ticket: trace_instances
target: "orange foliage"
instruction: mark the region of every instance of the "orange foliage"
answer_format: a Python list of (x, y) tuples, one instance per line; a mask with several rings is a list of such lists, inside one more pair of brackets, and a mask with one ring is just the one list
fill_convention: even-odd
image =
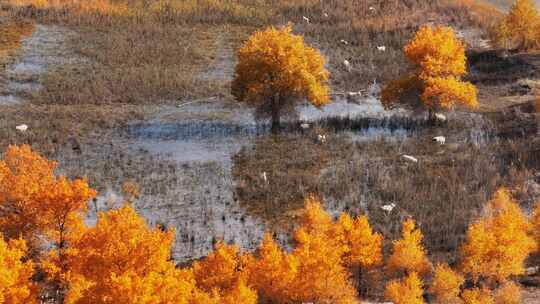
[(522, 303), (521, 298), (521, 289), (516, 283), (508, 281), (503, 284), (500, 288), (496, 290), (494, 300), (495, 304), (518, 304)]
[(273, 303), (286, 303), (290, 298), (289, 289), (298, 272), (298, 262), (295, 257), (284, 252), (273, 239), (270, 234), (266, 233), (262, 243), (258, 250), (258, 259), (252, 259), (247, 263), (246, 267), (249, 274), (249, 281), (259, 293), (261, 298)]
[(458, 77), (466, 74), (466, 61), (464, 44), (456, 38), (453, 28), (440, 26), (436, 27), (426, 26), (422, 26), (411, 41), (405, 46), (404, 51), (406, 56), (417, 68), (419, 78), (424, 79), (435, 77), (446, 77), (451, 76)]
[(378, 233), (374, 233), (368, 222), (368, 218), (365, 216), (361, 216), (353, 219), (347, 214), (342, 214), (338, 220), (337, 227), (339, 234), (342, 234), (346, 245), (345, 260), (346, 264), (350, 266), (357, 266), (361, 268), (365, 268), (381, 264), (383, 259), (382, 254), (382, 241), (383, 237)]
[(194, 263), (193, 268), (196, 280), (199, 287), (204, 290), (209, 292), (215, 289), (221, 292), (232, 288), (238, 279), (240, 274), (238, 270), (240, 266), (239, 249), (237, 245), (227, 245), (221, 242), (217, 242), (214, 247), (214, 251), (202, 260)]
[(489, 289), (482, 288), (484, 289), (473, 288), (475, 289), (468, 289), (463, 291), (462, 295), (463, 303), (466, 304), (494, 304), (494, 300)]
[(324, 67), (325, 60), (317, 50), (306, 45), (302, 36), (292, 34), (292, 27), (288, 26), (281, 29), (271, 27), (253, 34), (238, 51), (238, 61), (232, 86), (232, 93), (238, 101), (245, 102), (260, 106), (264, 105), (270, 111), (273, 124), (278, 124), (282, 109), (293, 106), (295, 102), (307, 99), (315, 106), (319, 107), (329, 103), (329, 88), (326, 84), (330, 75)]
[[(86, 229), (79, 238), (71, 242), (69, 248), (65, 250), (64, 262), (54, 249), (43, 262), (43, 267), (50, 277), (60, 280), (66, 288), (65, 303), (187, 303), (194, 292), (195, 282), (191, 271), (176, 269), (170, 258), (170, 254), (174, 231), (163, 232), (158, 229), (149, 229), (142, 218), (130, 207), (127, 205), (119, 209), (99, 213), (96, 226)], [(67, 265), (63, 269), (57, 265)]]
[(8, 238), (18, 237), (21, 233), (25, 239), (35, 242), (36, 238), (42, 235), (49, 236), (56, 246), (63, 247), (70, 233), (76, 233), (82, 221), (82, 216), (86, 210), (88, 201), (96, 195), (95, 191), (89, 187), (85, 181), (79, 179), (71, 181), (62, 176), (56, 177), (54, 173), (56, 163), (49, 161), (31, 150), (29, 146), (24, 145), (20, 147), (14, 146), (8, 147), (4, 159), (0, 163), (0, 228)]
[(417, 273), (413, 271), (408, 276), (401, 280), (393, 280), (388, 283), (385, 290), (385, 297), (391, 301), (396, 304), (424, 304), (423, 295), (423, 284)]
[(460, 78), (466, 74), (466, 60), (464, 44), (456, 37), (452, 28), (441, 26), (433, 27), (424, 25), (404, 48), (405, 55), (414, 65), (416, 69), (414, 75), (391, 82), (382, 91), (382, 103), (387, 109), (392, 107), (397, 103), (417, 104), (406, 99), (416, 100), (419, 96), (404, 96), (403, 93), (412, 89), (419, 92), (422, 105), (430, 110), (447, 109), (453, 109), (458, 106), (464, 106), (476, 109), (478, 105), (476, 88), (471, 83), (463, 82)]
[(463, 260), (462, 265), (463, 271), (469, 274), (476, 280), (482, 277), (497, 281), (503, 281), (510, 276), (524, 273), (524, 261), (536, 248), (536, 243), (529, 233), (531, 227), (522, 211), (506, 189), (502, 188), (497, 191), (490, 202), (488, 202), (484, 216), (469, 227), (466, 240), (461, 249)]
[(427, 107), (434, 109), (440, 108), (447, 109), (452, 109), (459, 105), (459, 103), (470, 105), (477, 105), (477, 89), (472, 83), (464, 82), (453, 76), (449, 76), (447, 77), (436, 77), (428, 78), (425, 82), (425, 86), (424, 91), (421, 97)]
[(527, 50), (538, 46), (540, 23), (540, 18), (534, 3), (530, 0), (516, 0), (512, 6), (507, 16), (502, 20), (497, 29), (496, 33), (496, 37), (499, 44), (506, 48), (509, 42), (517, 43), (518, 48)]
[(430, 270), (431, 266), (426, 255), (426, 252), (422, 244), (423, 235), (420, 230), (416, 228), (414, 220), (408, 219), (402, 224), (402, 239), (393, 241), (393, 250), (387, 264), (388, 270), (393, 271), (416, 272), (421, 274)]
[(0, 236), (0, 303), (15, 304), (28, 304), (37, 303), (36, 289), (31, 279), (34, 272), (32, 261), (23, 262), (27, 250), (25, 241), (21, 239), (17, 240), (13, 239), (7, 242)]
[(431, 285), (430, 291), (434, 294), (438, 303), (460, 303), (459, 296), (460, 291), (460, 287), (464, 282), (464, 278), (459, 274), (453, 271), (448, 265), (444, 264), (440, 264), (436, 266), (433, 281)]
[(323, 231), (312, 230), (301, 228), (295, 233), (295, 238), (297, 245), (292, 254), (298, 262), (298, 274), (292, 283), (290, 289), (291, 297), (294, 301), (301, 302), (342, 303), (355, 303), (356, 293), (349, 279), (350, 275), (344, 265), (342, 258), (345, 251), (345, 247), (332, 239)]
[(532, 234), (537, 242), (537, 244), (540, 244), (540, 201), (538, 201), (535, 206), (530, 223), (532, 226)]

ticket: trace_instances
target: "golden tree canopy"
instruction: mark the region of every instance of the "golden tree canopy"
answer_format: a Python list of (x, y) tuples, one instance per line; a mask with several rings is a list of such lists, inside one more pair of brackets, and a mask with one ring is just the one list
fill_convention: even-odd
[(427, 79), (433, 77), (446, 77), (451, 76), (458, 77), (466, 74), (466, 60), (464, 44), (456, 37), (453, 29), (449, 27), (439, 26), (435, 27), (427, 26), (422, 26), (411, 41), (405, 46), (404, 51), (407, 58), (415, 65), (418, 70), (418, 76), (422, 79)]
[(462, 259), (462, 268), (464, 272), (469, 274), (476, 280), (482, 277), (501, 282), (506, 280), (510, 276), (524, 273), (524, 261), (537, 247), (535, 240), (529, 235), (531, 227), (519, 206), (513, 199), (507, 189), (502, 188), (495, 193), (492, 199), (487, 205), (484, 216), (469, 227), (466, 240), (461, 249)]
[(495, 304), (518, 304), (522, 303), (521, 288), (515, 282), (507, 281), (500, 287), (495, 291), (495, 295), (494, 300)]
[(393, 280), (388, 283), (385, 290), (385, 297), (391, 301), (396, 304), (424, 304), (423, 293), (423, 283), (416, 272), (412, 271), (408, 276), (401, 280)]
[(476, 108), (478, 105), (476, 88), (470, 83), (462, 81), (461, 77), (466, 74), (466, 65), (465, 46), (456, 36), (452, 28), (443, 26), (422, 26), (404, 49), (405, 55), (414, 66), (414, 73), (391, 82), (383, 88), (381, 101), (386, 108), (391, 108), (398, 105), (412, 107), (422, 106), (430, 110), (450, 110), (460, 106)]
[(427, 257), (426, 252), (422, 244), (423, 235), (419, 229), (417, 229), (414, 220), (408, 219), (402, 223), (402, 239), (393, 241), (393, 250), (391, 255), (388, 260), (387, 266), (390, 271), (398, 271), (424, 273), (430, 270), (431, 265)]
[(202, 261), (198, 261), (193, 264), (193, 269), (198, 286), (203, 290), (210, 292), (215, 289), (222, 292), (232, 288), (236, 283), (240, 275), (239, 270), (240, 264), (239, 251), (239, 247), (235, 245), (228, 245), (221, 242), (217, 242), (214, 247), (214, 251), (207, 256)]
[(249, 38), (238, 52), (238, 62), (232, 87), (234, 95), (241, 101), (253, 103), (265, 102), (270, 98), (277, 96), (281, 98), (307, 98), (314, 106), (321, 106), (327, 104), (329, 100), (328, 93), (328, 86), (326, 85), (329, 75), (324, 66), (325, 60), (317, 50), (306, 45), (302, 36), (292, 34), (292, 27), (288, 26), (281, 29), (271, 27), (265, 30), (256, 32)]
[(507, 16), (500, 22), (496, 35), (499, 43), (506, 47), (508, 42), (514, 42), (521, 49), (528, 49), (537, 47), (538, 45), (540, 25), (540, 17), (534, 3), (530, 0), (516, 0), (512, 6)]
[(336, 224), (338, 233), (343, 235), (342, 239), (343, 239), (346, 245), (345, 260), (346, 264), (350, 266), (356, 265), (362, 268), (370, 267), (381, 264), (383, 259), (382, 252), (382, 242), (383, 238), (381, 234), (374, 232), (369, 224), (367, 216), (360, 216), (354, 219), (347, 214), (343, 213)]
[(494, 304), (494, 300), (490, 290), (486, 288), (478, 289), (480, 288), (475, 288), (471, 289), (467, 289), (463, 291), (462, 295), (463, 303), (466, 304)]
[(3, 160), (0, 160), (0, 229), (8, 238), (17, 237), (21, 234), (28, 240), (34, 240), (41, 235), (47, 235), (57, 246), (62, 242), (73, 227), (79, 225), (75, 222), (80, 222), (90, 199), (96, 196), (96, 192), (88, 186), (86, 181), (79, 179), (71, 181), (62, 176), (58, 177), (54, 174), (56, 163), (48, 160), (31, 150), (30, 146), (24, 145), (20, 147), (14, 146), (8, 147)]
[(32, 281), (32, 277), (34, 273), (34, 268), (32, 262), (23, 260), (27, 253), (25, 241), (21, 239), (17, 240), (13, 239), (7, 242), (0, 236), (0, 303), (19, 304), (28, 304), (37, 303), (37, 298), (36, 287)]
[(290, 300), (289, 290), (298, 273), (298, 262), (294, 256), (283, 251), (273, 239), (269, 233), (266, 233), (262, 243), (258, 249), (258, 259), (250, 259), (246, 266), (249, 277), (249, 281), (258, 292), (262, 298), (271, 302), (280, 303), (285, 303)]
[(452, 270), (448, 265), (444, 264), (440, 264), (436, 266), (435, 271), (434, 277), (431, 285), (430, 290), (436, 297), (437, 303), (454, 304), (460, 303), (459, 295), (461, 290), (459, 289), (464, 282), (464, 277)]
[(232, 86), (232, 93), (238, 101), (258, 106), (259, 114), (271, 114), (273, 128), (278, 126), (280, 117), (284, 109), (294, 112), (294, 103), (306, 99), (315, 106), (319, 107), (329, 103), (329, 88), (327, 84), (330, 75), (324, 67), (325, 61), (321, 54), (315, 49), (306, 45), (302, 36), (292, 34), (292, 26), (287, 26), (281, 29), (270, 27), (262, 31), (258, 31), (251, 35), (237, 53), (238, 61)]
[(138, 214), (128, 204), (119, 209), (99, 213), (96, 227), (87, 228), (81, 235), (79, 239), (72, 241), (63, 258), (67, 270), (59, 268), (57, 263), (58, 255), (54, 251), (42, 265), (50, 276), (58, 276), (68, 288), (64, 303), (186, 303), (191, 298), (195, 288), (195, 281), (191, 271), (176, 269), (175, 264), (171, 262), (171, 248), (173, 240), (174, 231), (163, 232), (159, 229), (150, 229)]

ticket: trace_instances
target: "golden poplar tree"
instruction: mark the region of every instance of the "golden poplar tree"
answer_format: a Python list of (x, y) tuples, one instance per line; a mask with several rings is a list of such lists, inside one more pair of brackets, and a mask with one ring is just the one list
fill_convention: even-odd
[(496, 36), (498, 41), (503, 47), (507, 46), (509, 42), (515, 44), (519, 49), (526, 50), (538, 47), (540, 24), (540, 17), (534, 3), (530, 0), (516, 0), (512, 6), (507, 16), (502, 20), (497, 29)]
[(292, 300), (300, 302), (343, 303), (355, 303), (356, 293), (354, 288), (350, 280), (350, 274), (347, 270), (342, 260), (344, 248), (330, 239), (327, 234), (316, 232), (308, 232), (301, 227), (295, 234), (296, 247), (293, 251), (293, 255), (298, 262), (298, 273), (291, 285), (290, 292)]
[(342, 238), (346, 245), (345, 260), (346, 264), (352, 267), (367, 268), (381, 264), (383, 259), (382, 252), (382, 235), (373, 231), (366, 216), (360, 216), (354, 219), (347, 214), (343, 213), (338, 220), (337, 227), (338, 234), (343, 234)]
[(524, 273), (524, 261), (537, 247), (534, 239), (529, 235), (531, 227), (519, 206), (513, 199), (507, 189), (500, 188), (488, 203), (483, 217), (471, 225), (467, 233), (466, 240), (461, 249), (462, 259), (462, 268), (464, 272), (471, 275), (473, 279), (477, 280), (482, 277), (492, 281), (502, 282), (512, 275), (518, 275)]
[(25, 241), (21, 239), (13, 239), (6, 242), (0, 235), (0, 303), (13, 304), (30, 304), (37, 303), (37, 293), (36, 287), (32, 281), (32, 277), (34, 273), (33, 263), (24, 259), (27, 253)]
[(494, 300), (495, 304), (518, 304), (522, 303), (521, 294), (521, 290), (518, 284), (510, 281), (507, 281), (500, 287), (496, 290)]
[(30, 146), (24, 145), (20, 147), (14, 146), (8, 147), (3, 160), (0, 161), (0, 229), (6, 237), (11, 238), (21, 235), (27, 240), (32, 247), (36, 247), (36, 241), (39, 237), (46, 236), (56, 246), (60, 248), (64, 247), (69, 233), (76, 233), (88, 204), (89, 200), (95, 196), (96, 192), (88, 186), (86, 181), (79, 179), (71, 181), (62, 176), (57, 177), (54, 173), (56, 163), (48, 160), (31, 150)]
[(258, 296), (256, 291), (248, 287), (245, 283), (243, 279), (239, 279), (232, 287), (231, 289), (227, 291), (220, 302), (220, 303), (225, 304), (258, 304)]
[(467, 289), (463, 291), (462, 295), (463, 303), (466, 304), (494, 304), (494, 300), (490, 290), (486, 288), (478, 289), (480, 288), (475, 288), (471, 289)]
[(385, 290), (385, 297), (391, 301), (396, 304), (424, 304), (423, 293), (423, 283), (416, 272), (412, 271), (404, 279), (398, 280), (393, 280), (388, 283)]
[(329, 74), (324, 67), (325, 61), (323, 57), (317, 50), (306, 45), (302, 36), (294, 35), (291, 26), (287, 26), (281, 29), (271, 27), (262, 31), (258, 31), (251, 35), (237, 53), (238, 61), (232, 86), (232, 93), (238, 101), (247, 103), (257, 107), (258, 114), (267, 115), (271, 118), (273, 131), (279, 129), (280, 117), (288, 112), (294, 111), (294, 104), (305, 99), (315, 106), (320, 107), (329, 102), (329, 88), (327, 84)]
[(247, 272), (249, 277), (249, 281), (258, 292), (261, 298), (272, 303), (285, 303), (290, 299), (289, 290), (292, 283), (298, 273), (298, 262), (294, 256), (286, 253), (278, 246), (269, 233), (266, 233), (262, 243), (258, 249), (258, 254), (257, 258), (250, 259), (246, 264)]
[[(42, 267), (50, 277), (62, 282), (65, 288), (64, 303), (153, 303), (188, 303), (195, 292), (195, 280), (190, 270), (177, 269), (171, 259), (171, 248), (175, 231), (164, 232), (157, 228), (151, 230), (143, 220), (128, 204), (119, 209), (99, 213), (97, 223), (94, 227), (86, 228), (77, 239), (71, 240), (70, 245), (65, 251), (65, 259), (62, 264), (57, 261), (59, 256), (57, 250), (53, 250), (43, 262)], [(65, 264), (64, 268), (57, 266)]]
[(222, 293), (232, 288), (236, 283), (240, 275), (240, 268), (239, 247), (235, 245), (227, 245), (222, 242), (217, 242), (214, 247), (214, 250), (206, 257), (202, 261), (198, 261), (193, 264), (193, 269), (198, 286), (203, 290), (210, 292), (215, 289)]
[(435, 269), (435, 273), (430, 289), (431, 293), (435, 295), (437, 303), (456, 304), (461, 303), (459, 298), (460, 290), (461, 285), (464, 283), (464, 277), (451, 269), (448, 265), (444, 264), (438, 264)]
[(319, 201), (313, 197), (308, 197), (305, 202), (304, 214), (301, 222), (301, 226), (295, 233), (296, 246), (292, 253), (298, 264), (297, 269), (297, 275), (291, 284), (288, 292), (293, 302), (350, 303), (354, 303), (356, 296), (355, 290), (350, 280), (350, 274), (346, 267), (344, 256), (348, 249), (341, 235), (335, 233), (335, 226), (330, 216), (321, 206)]
[(387, 262), (387, 267), (389, 271), (398, 272), (402, 271), (406, 273), (415, 272), (421, 274), (430, 270), (431, 265), (426, 255), (426, 252), (422, 244), (423, 235), (420, 230), (416, 228), (415, 220), (408, 219), (402, 223), (402, 239), (393, 241), (393, 248), (392, 253)]
[(530, 223), (532, 226), (532, 234), (538, 244), (540, 244), (540, 201), (538, 201), (535, 206)]
[(466, 65), (465, 46), (456, 36), (452, 28), (441, 26), (433, 27), (423, 25), (404, 49), (405, 55), (414, 66), (415, 70), (413, 75), (407, 76), (389, 83), (382, 91), (382, 102), (385, 108), (392, 108), (398, 105), (413, 107), (424, 107), (431, 112), (439, 110), (449, 110), (462, 106), (476, 109), (478, 105), (476, 88), (470, 83), (462, 81), (461, 77), (466, 74)]

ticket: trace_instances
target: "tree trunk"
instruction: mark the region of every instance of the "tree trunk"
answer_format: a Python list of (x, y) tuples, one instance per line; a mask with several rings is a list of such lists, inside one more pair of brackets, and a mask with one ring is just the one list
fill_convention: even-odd
[(280, 132), (280, 111), (279, 100), (276, 96), (272, 99), (271, 110), (271, 130), (272, 134), (279, 134)]
[(428, 114), (428, 121), (431, 126), (436, 126), (437, 124), (437, 119), (435, 115), (435, 110), (430, 108)]

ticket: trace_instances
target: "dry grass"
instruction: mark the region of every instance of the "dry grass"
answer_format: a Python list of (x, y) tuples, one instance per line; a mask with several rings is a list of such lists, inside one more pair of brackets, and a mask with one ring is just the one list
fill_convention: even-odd
[[(126, 106), (121, 107), (113, 106), (104, 106), (96, 107), (92, 105), (73, 106), (59, 105), (49, 105), (43, 106), (26, 104), (17, 106), (3, 106), (0, 112), (0, 147), (6, 147), (10, 144), (29, 144), (37, 151), (51, 157), (57, 157), (57, 153), (64, 147), (75, 142), (81, 143), (87, 138), (95, 136), (104, 140), (117, 128), (132, 119), (143, 119), (141, 108)], [(23, 133), (16, 130), (15, 126), (25, 123), (29, 126), (29, 130)]]
[(187, 29), (177, 25), (172, 25), (164, 27), (154, 23), (137, 23), (129, 26), (108, 28), (100, 27), (88, 27), (80, 28), (78, 38), (72, 40), (71, 44), (75, 51), (86, 59), (85, 63), (65, 66), (49, 73), (44, 80), (45, 89), (37, 100), (41, 103), (81, 104), (88, 103), (95, 104), (118, 103), (156, 103), (203, 95), (209, 91), (216, 90), (216, 85), (195, 76), (211, 62), (211, 56), (215, 47), (212, 41), (215, 35), (202, 27)]
[(22, 39), (32, 33), (34, 29), (34, 26), (32, 22), (25, 21), (19, 20), (13, 20), (6, 18), (2, 18), (2, 15), (0, 15), (0, 71), (4, 70), (5, 66), (11, 62), (21, 46)]
[[(400, 224), (404, 218), (412, 217), (419, 222), (425, 235), (425, 242), (431, 254), (437, 259), (455, 256), (468, 225), (498, 186), (513, 186), (524, 207), (530, 208), (535, 201), (524, 185), (534, 179), (534, 172), (540, 169), (540, 159), (536, 142), (524, 139), (503, 140), (483, 146), (456, 143), (441, 147), (430, 142), (430, 133), (420, 133), (402, 142), (379, 141), (363, 143), (351, 143), (346, 136), (332, 135), (328, 144), (322, 145), (306, 136), (264, 139), (257, 141), (254, 148), (246, 148), (234, 158), (233, 174), (236, 182), (238, 198), (243, 206), (252, 213), (265, 219), (277, 229), (289, 230), (302, 205), (302, 198), (311, 193), (324, 197), (329, 209), (358, 213), (369, 213), (371, 223), (389, 240), (399, 237)], [(421, 160), (418, 164), (410, 164), (399, 157), (403, 154), (413, 155)], [(392, 202), (398, 204), (395, 212), (388, 214), (379, 208)], [(269, 182), (265, 183), (260, 175), (265, 171)], [(448, 135), (449, 129), (439, 129)]]
[[(476, 27), (488, 29), (499, 14), (491, 7), (471, 0), (405, 1), (330, 1), (308, 0), (295, 1), (229, 0), (225, 1), (209, 0), (169, 0), (153, 1), (131, 0), (116, 1), (36, 0), (9, 0), (7, 5), (13, 15), (36, 18), (43, 22), (63, 23), (77, 28), (82, 39), (74, 42), (74, 48), (90, 59), (91, 65), (72, 66), (48, 76), (46, 94), (39, 99), (46, 103), (108, 103), (112, 102), (153, 103), (162, 100), (207, 97), (209, 91), (223, 96), (228, 94), (228, 84), (198, 77), (202, 68), (211, 64), (210, 59), (220, 45), (212, 45), (225, 35), (240, 40), (256, 29), (268, 25), (281, 25), (291, 22), (295, 23), (295, 32), (303, 34), (308, 42), (321, 49), (328, 60), (334, 90), (358, 90), (375, 81), (383, 82), (408, 69), (402, 53), (402, 47), (420, 25), (429, 22), (449, 24), (459, 27)], [(347, 58), (354, 69), (349, 74), (341, 63)], [(378, 45), (386, 45), (387, 52), (376, 51)], [(303, 21), (303, 15), (311, 19), (309, 25)], [(341, 44), (340, 39), (348, 41), (347, 45)]]

